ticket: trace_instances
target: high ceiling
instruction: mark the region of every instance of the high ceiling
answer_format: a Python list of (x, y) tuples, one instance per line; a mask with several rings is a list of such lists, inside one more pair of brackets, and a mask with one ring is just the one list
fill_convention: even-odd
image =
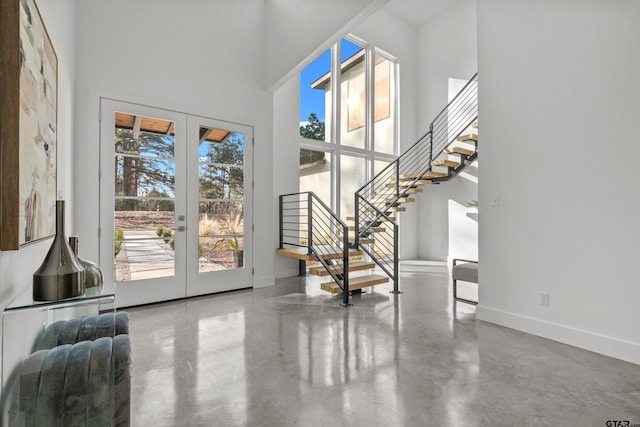
[(384, 6), (386, 9), (415, 27), (419, 27), (461, 0), (392, 0)]

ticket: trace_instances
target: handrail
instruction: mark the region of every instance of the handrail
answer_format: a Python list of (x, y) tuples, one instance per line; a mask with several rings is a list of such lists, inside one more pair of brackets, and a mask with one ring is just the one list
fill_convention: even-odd
[(478, 82), (477, 81), (478, 73), (476, 72), (467, 82), (463, 87), (454, 97), (441, 111), (432, 122), (433, 123), (434, 122), (442, 115), (448, 110), (449, 106), (456, 102), (457, 102), (457, 100), (461, 95), (463, 93), (467, 92), (468, 87), (473, 84)]
[[(358, 189), (355, 195), (355, 246), (362, 249), (394, 282), (394, 292), (399, 294), (398, 281), (398, 225), (394, 223), (393, 227), (388, 227), (387, 235), (380, 237), (377, 233), (374, 243), (361, 244), (361, 239), (369, 235), (369, 230), (384, 221), (389, 221), (390, 217), (388, 213), (399, 204), (400, 199), (407, 196), (410, 188), (415, 187), (432, 169), (432, 161), (442, 155), (446, 147), (460, 136), (478, 117), (477, 93), (478, 87), (477, 72), (438, 114), (430, 124), (428, 131), (394, 161), (375, 175), (371, 180)], [(375, 198), (381, 194), (383, 198)]]
[[(342, 290), (343, 298), (341, 305), (349, 306), (349, 278), (348, 273), (349, 255), (348, 226), (314, 193), (310, 191), (279, 195), (279, 214), (280, 230), (279, 247), (283, 249), (285, 245), (301, 247), (307, 247), (307, 255), (313, 255), (323, 266)], [(341, 267), (343, 273), (337, 273)]]

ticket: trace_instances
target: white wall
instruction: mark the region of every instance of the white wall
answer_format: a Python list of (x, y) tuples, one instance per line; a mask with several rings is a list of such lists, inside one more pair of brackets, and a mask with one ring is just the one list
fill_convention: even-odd
[(100, 95), (112, 96), (119, 99), (254, 126), (255, 145), (254, 152), (254, 221), (255, 225), (254, 246), (255, 287), (273, 285), (273, 228), (277, 221), (273, 214), (273, 112), (272, 95), (264, 89), (265, 35), (265, 3), (261, 0), (223, 1), (207, 2), (192, 0), (159, 2), (152, 0), (112, 0), (106, 1), (77, 2), (77, 110), (76, 133), (81, 144), (76, 152), (75, 164), (78, 177), (75, 190), (84, 203), (76, 212), (82, 255), (97, 260), (98, 196), (98, 181), (97, 176), (99, 139), (98, 108)]
[[(484, 0), (478, 2), (479, 95), (482, 139), (491, 143), (482, 146), (480, 177), (480, 302), (476, 317), (640, 364), (640, 330), (637, 326), (640, 295), (638, 283), (639, 228), (637, 219), (639, 208), (637, 169), (630, 155), (638, 150), (634, 124), (638, 122), (640, 51), (639, 2), (631, 0), (587, 1), (557, 0), (553, 2)], [(550, 306), (538, 305), (540, 291), (550, 292)], [(501, 207), (487, 207), (492, 194), (501, 195)], [(617, 153), (623, 160), (615, 165), (605, 161)]]
[[(300, 146), (299, 123), (299, 78), (292, 78), (281, 86), (273, 95), (274, 103), (274, 152), (273, 157), (274, 173), (273, 177), (274, 199), (274, 219), (278, 220), (279, 210), (278, 195), (295, 193), (299, 191), (299, 150)], [(276, 256), (274, 260), (274, 270), (276, 278), (294, 276), (298, 274), (298, 262), (291, 258)], [(277, 221), (273, 231), (275, 247), (279, 245), (279, 225)]]
[[(57, 141), (58, 145), (57, 162), (58, 177), (57, 186), (67, 202), (66, 227), (67, 234), (74, 233), (74, 220), (71, 208), (75, 203), (71, 184), (75, 178), (72, 172), (72, 153), (76, 145), (73, 133), (74, 105), (75, 35), (75, 0), (41, 0), (37, 3), (58, 58), (58, 129)], [(49, 248), (52, 240), (47, 240), (26, 246), (17, 251), (0, 252), (0, 305), (4, 308), (17, 296), (25, 292), (30, 292), (33, 272), (38, 268)]]
[(476, 0), (461, 0), (426, 23), (418, 31), (418, 44), (417, 48), (418, 56), (418, 131), (421, 135), (427, 132), (430, 123), (446, 105), (448, 101), (448, 78), (468, 80), (477, 72)]
[[(477, 70), (476, 13), (476, 0), (461, 0), (422, 26), (418, 32), (418, 115), (417, 124), (420, 134), (427, 133), (429, 125), (448, 103), (449, 85), (449, 78), (469, 80)], [(469, 200), (477, 200), (477, 188), (467, 182), (454, 180), (437, 186), (425, 186), (422, 194), (417, 197), (419, 224), (417, 228), (418, 247), (417, 254), (420, 259), (445, 260), (461, 255), (456, 252), (457, 242), (449, 242), (449, 235), (459, 235), (462, 230), (454, 228), (461, 222), (465, 221), (466, 215), (458, 215), (449, 210), (449, 198), (465, 205)]]
[(348, 32), (348, 28), (360, 22), (385, 4), (389, 0), (269, 0), (265, 2), (266, 8), (266, 49), (269, 53), (265, 65), (265, 84), (267, 88), (277, 88), (283, 83), (296, 76), (301, 64), (308, 57), (312, 61), (341, 37)]

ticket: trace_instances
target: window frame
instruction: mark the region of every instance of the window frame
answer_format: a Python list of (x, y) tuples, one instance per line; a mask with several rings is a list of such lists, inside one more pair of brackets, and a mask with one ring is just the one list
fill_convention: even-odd
[[(399, 156), (399, 114), (399, 66), (397, 58), (353, 35), (349, 34), (339, 40), (330, 47), (331, 55), (331, 79), (330, 83), (331, 97), (331, 109), (330, 130), (325, 126), (325, 141), (316, 140), (299, 136), (300, 140), (299, 149), (305, 149), (325, 152), (330, 156), (331, 162), (330, 180), (331, 190), (331, 200), (326, 202), (340, 218), (352, 213), (343, 213), (340, 208), (341, 180), (341, 157), (345, 155), (365, 159), (365, 183), (372, 179), (375, 161), (394, 162)], [(365, 139), (364, 148), (347, 146), (341, 143), (341, 128), (342, 112), (341, 99), (342, 95), (341, 66), (341, 44), (343, 39), (362, 47), (365, 52)], [(375, 62), (377, 55), (390, 62), (390, 84), (393, 89), (394, 96), (390, 98), (391, 117), (393, 129), (393, 154), (375, 151), (375, 122), (374, 118), (375, 86), (374, 72), (375, 68)]]

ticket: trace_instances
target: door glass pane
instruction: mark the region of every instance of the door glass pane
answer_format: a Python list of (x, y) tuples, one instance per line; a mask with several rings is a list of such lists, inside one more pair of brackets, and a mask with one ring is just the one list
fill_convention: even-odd
[(300, 149), (300, 167), (299, 172), (300, 192), (313, 191), (326, 205), (331, 206), (331, 158), (330, 154), (325, 152), (305, 149)]
[(340, 159), (341, 188), (340, 207), (340, 216), (343, 218), (354, 215), (354, 193), (365, 183), (366, 173), (366, 159), (344, 155), (342, 155)]
[(175, 271), (173, 237), (175, 202), (175, 159), (174, 155), (175, 137), (174, 122), (124, 113), (115, 113), (114, 165), (115, 177), (114, 224), (115, 281), (119, 282), (124, 281), (148, 279), (173, 276)]
[(395, 86), (394, 71), (395, 69), (390, 61), (381, 56), (376, 54), (375, 58), (374, 79), (374, 150), (388, 154), (395, 154), (395, 127), (393, 118), (395, 115)]
[(341, 124), (340, 143), (347, 146), (361, 148), (365, 148), (366, 134), (365, 121), (366, 123), (366, 81), (365, 76), (366, 54), (364, 48), (356, 44), (345, 39), (341, 40), (341, 98), (340, 102), (341, 106)]
[(330, 135), (325, 132), (325, 128), (330, 130), (331, 104), (331, 50), (327, 51), (306, 67), (300, 74), (300, 136), (311, 139), (326, 141), (330, 140)]
[(215, 128), (201, 127), (199, 147), (199, 189), (198, 252), (200, 273), (219, 270), (242, 268), (244, 255), (244, 167), (245, 139), (244, 134)]

